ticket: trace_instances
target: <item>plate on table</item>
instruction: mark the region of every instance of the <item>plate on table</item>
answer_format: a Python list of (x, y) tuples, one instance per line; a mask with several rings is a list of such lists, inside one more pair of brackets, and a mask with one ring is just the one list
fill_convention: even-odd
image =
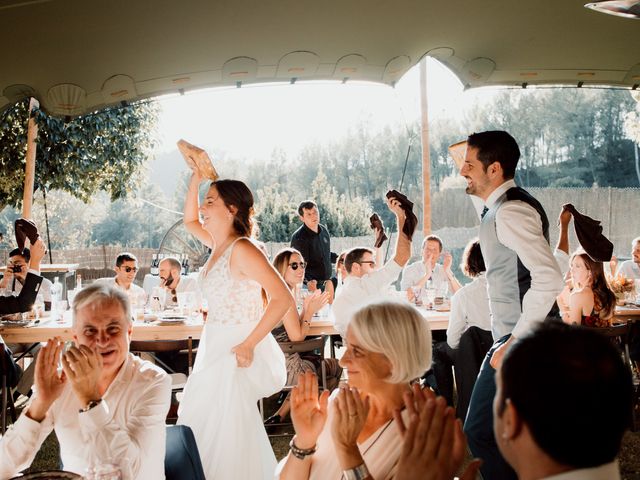
[(61, 471), (44, 471), (40, 472), (27, 473), (20, 476), (14, 477), (10, 480), (36, 480), (34, 479), (43, 480), (63, 480), (67, 479), (76, 480), (82, 480), (82, 476), (71, 472)]
[(5, 326), (11, 327), (16, 326), (25, 326), (29, 324), (31, 320), (27, 318), (23, 318), (21, 313), (12, 314), (6, 315), (0, 317), (0, 322)]
[(435, 311), (440, 312), (449, 312), (450, 310), (450, 305), (438, 305), (435, 307)]
[(184, 323), (187, 319), (187, 316), (183, 315), (178, 315), (174, 314), (172, 315), (167, 315), (159, 317), (159, 323), (162, 325), (172, 325)]

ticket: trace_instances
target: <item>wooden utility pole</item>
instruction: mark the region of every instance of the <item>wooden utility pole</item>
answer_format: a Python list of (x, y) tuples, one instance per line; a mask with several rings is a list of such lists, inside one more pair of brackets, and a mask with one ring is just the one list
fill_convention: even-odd
[(427, 60), (424, 56), (420, 62), (420, 94), (421, 116), (421, 133), (422, 155), (423, 200), (423, 232), (425, 236), (431, 233), (431, 207), (430, 184), (430, 159), (429, 136), (428, 108), (427, 91), (427, 71), (426, 64)]
[(35, 179), (35, 173), (36, 151), (37, 147), (36, 142), (38, 128), (35, 119), (32, 115), (33, 110), (39, 107), (39, 103), (36, 99), (31, 97), (29, 107), (29, 114), (27, 138), (27, 145), (26, 158), (25, 175), (23, 197), (23, 207), (22, 218), (31, 218), (31, 214), (33, 199), (33, 195)]

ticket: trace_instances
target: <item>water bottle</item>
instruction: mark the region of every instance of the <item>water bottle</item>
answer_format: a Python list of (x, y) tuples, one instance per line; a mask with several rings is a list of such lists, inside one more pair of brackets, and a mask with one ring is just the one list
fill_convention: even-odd
[(51, 292), (52, 304), (55, 305), (60, 301), (62, 300), (62, 293), (63, 289), (62, 285), (59, 281), (59, 277), (55, 277), (53, 285), (51, 287)]
[(156, 277), (159, 273), (158, 265), (159, 265), (158, 259), (158, 255), (153, 253), (150, 268), (150, 274)]

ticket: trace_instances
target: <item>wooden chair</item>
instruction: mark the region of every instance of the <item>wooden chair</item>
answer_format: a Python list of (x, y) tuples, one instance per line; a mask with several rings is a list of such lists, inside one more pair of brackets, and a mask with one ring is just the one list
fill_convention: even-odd
[(187, 376), (183, 373), (177, 373), (170, 367), (160, 360), (155, 354), (165, 352), (186, 351), (188, 356), (188, 374), (192, 371), (194, 350), (193, 345), (193, 340), (190, 336), (188, 339), (182, 340), (133, 341), (130, 342), (130, 351), (134, 353), (148, 353), (153, 357), (155, 362), (169, 373), (172, 381), (172, 398), (170, 408), (167, 417), (167, 423), (176, 423), (178, 416), (177, 412), (182, 393), (187, 381)]

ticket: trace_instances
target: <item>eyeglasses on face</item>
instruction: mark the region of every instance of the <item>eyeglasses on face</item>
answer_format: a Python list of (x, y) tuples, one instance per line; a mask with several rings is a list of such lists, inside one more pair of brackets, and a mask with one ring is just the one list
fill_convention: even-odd
[(288, 264), (294, 271), (298, 269), (300, 267), (301, 269), (305, 269), (306, 267), (306, 263), (304, 262), (292, 262)]
[(122, 269), (126, 272), (129, 273), (132, 271), (136, 272), (140, 269), (138, 267), (134, 267), (127, 266), (123, 267), (119, 267)]

